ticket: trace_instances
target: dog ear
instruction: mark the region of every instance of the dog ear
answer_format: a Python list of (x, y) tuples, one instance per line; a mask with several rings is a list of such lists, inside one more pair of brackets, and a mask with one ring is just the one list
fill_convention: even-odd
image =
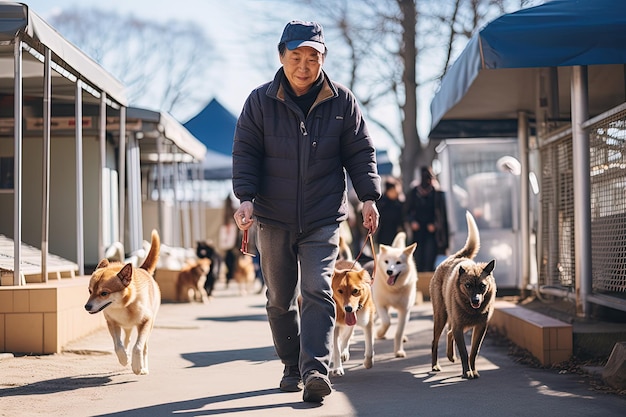
[(459, 277), (467, 272), (465, 270), (463, 267), (463, 266), (459, 266), (459, 272), (458, 277)]
[(132, 280), (133, 270), (132, 264), (128, 263), (123, 267), (117, 275), (118, 276), (125, 287), (129, 285), (130, 284)]
[(487, 276), (487, 275), (491, 274), (495, 267), (495, 260), (496, 259), (492, 260), (487, 264), (483, 270), (483, 275)]
[(417, 246), (417, 242), (414, 242), (404, 250), (404, 254), (407, 256), (411, 256), (414, 252)]
[(367, 283), (370, 283), (371, 279), (371, 277), (368, 271), (364, 269), (358, 271), (358, 276), (359, 274), (360, 279)]
[(105, 258), (101, 260), (97, 266), (96, 269), (99, 269), (107, 267), (109, 264), (109, 263), (108, 259)]

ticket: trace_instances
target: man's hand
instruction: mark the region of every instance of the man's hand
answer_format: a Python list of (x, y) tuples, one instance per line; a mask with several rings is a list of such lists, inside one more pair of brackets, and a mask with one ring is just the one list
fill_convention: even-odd
[(240, 230), (248, 230), (252, 225), (254, 221), (252, 215), (253, 217), (253, 205), (251, 201), (244, 201), (237, 210), (234, 215), (234, 217), (236, 224)]
[(363, 219), (363, 226), (372, 234), (374, 234), (378, 227), (379, 223), (379, 213), (376, 206), (375, 201), (369, 200), (363, 203), (362, 213)]

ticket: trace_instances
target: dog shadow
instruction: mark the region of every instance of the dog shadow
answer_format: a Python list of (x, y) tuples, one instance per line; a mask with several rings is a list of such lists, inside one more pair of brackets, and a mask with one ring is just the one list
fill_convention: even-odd
[(96, 376), (77, 376), (58, 378), (46, 380), (9, 388), (4, 388), (0, 390), (0, 398), (4, 397), (19, 396), (26, 396), (36, 394), (41, 395), (48, 394), (52, 394), (77, 390), (85, 388), (100, 387), (107, 385), (114, 385), (125, 384), (132, 381), (117, 382), (113, 383), (113, 377), (121, 374), (116, 373)]

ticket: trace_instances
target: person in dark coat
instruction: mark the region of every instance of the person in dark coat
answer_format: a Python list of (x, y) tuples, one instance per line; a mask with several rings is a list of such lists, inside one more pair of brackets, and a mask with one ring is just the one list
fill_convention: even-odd
[(327, 51), (321, 26), (316, 22), (291, 21), (285, 26), (278, 48), (281, 65), (273, 80), (255, 89), (246, 100), (236, 126), (233, 148), (233, 191), (241, 203), (234, 216), (238, 228), (244, 231), (255, 225), (260, 264), (267, 289), (266, 309), (276, 351), (285, 366), (279, 388), (284, 391), (303, 391), (303, 401), (320, 402), (333, 391), (329, 378), (329, 365), (335, 319), (335, 305), (332, 294), (331, 279), (339, 250), (340, 223), (347, 219), (347, 173), (362, 204), (363, 226), (373, 234), (377, 229), (379, 217), (375, 202), (381, 197), (380, 178), (377, 172), (375, 149), (356, 99), (349, 89), (331, 80), (322, 68)]
[(412, 231), (411, 243), (417, 242), (417, 247), (414, 253), (418, 271), (434, 271), (437, 254), (445, 254), (449, 244), (447, 212), (444, 192), (437, 189), (435, 176), (430, 167), (421, 167), (421, 182), (411, 189), (407, 196), (405, 208), (405, 219), (408, 230)]

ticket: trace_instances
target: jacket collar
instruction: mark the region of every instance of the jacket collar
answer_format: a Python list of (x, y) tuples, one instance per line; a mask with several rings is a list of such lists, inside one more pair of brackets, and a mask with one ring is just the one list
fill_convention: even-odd
[[(285, 91), (282, 83), (285, 78), (283, 67), (281, 67), (277, 72), (273, 80), (270, 84), (266, 93), (270, 97), (285, 103), (288, 96)], [(337, 88), (335, 86), (330, 80), (324, 70), (322, 70), (322, 74), (324, 81), (322, 88), (311, 108), (312, 109), (321, 102), (338, 96)]]

